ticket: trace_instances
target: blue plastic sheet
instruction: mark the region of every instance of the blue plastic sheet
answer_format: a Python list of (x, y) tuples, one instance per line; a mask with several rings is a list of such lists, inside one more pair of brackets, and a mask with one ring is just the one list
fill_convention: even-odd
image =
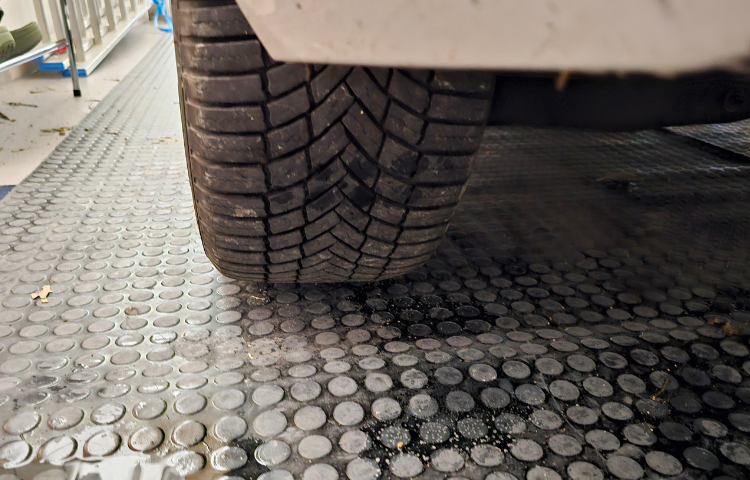
[[(165, 32), (172, 32), (173, 30), (172, 18), (167, 9), (166, 0), (152, 0), (156, 7), (156, 11), (153, 22), (156, 27)], [(159, 17), (164, 17), (166, 26), (161, 26), (159, 23)]]

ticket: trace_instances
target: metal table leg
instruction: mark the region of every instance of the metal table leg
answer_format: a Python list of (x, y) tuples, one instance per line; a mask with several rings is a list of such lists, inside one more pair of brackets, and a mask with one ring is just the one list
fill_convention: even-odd
[(63, 27), (66, 41), (70, 67), (71, 76), (73, 84), (74, 97), (81, 97), (81, 91), (77, 66), (69, 20), (69, 12), (67, 0), (60, 0), (62, 13)]

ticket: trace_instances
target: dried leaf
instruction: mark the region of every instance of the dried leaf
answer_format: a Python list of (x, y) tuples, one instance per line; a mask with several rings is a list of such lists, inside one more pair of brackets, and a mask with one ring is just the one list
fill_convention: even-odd
[(50, 285), (44, 285), (42, 289), (40, 291), (32, 293), (31, 296), (32, 299), (36, 299), (38, 298), (40, 299), (42, 303), (48, 303), (47, 297), (52, 292), (50, 288)]
[(723, 324), (722, 330), (727, 336), (735, 335), (739, 334), (739, 328), (738, 328), (730, 322), (727, 322), (724, 326)]
[(57, 133), (62, 136), (63, 136), (69, 131), (73, 128), (71, 127), (60, 127), (58, 128), (46, 129), (42, 129), (41, 132), (46, 133)]

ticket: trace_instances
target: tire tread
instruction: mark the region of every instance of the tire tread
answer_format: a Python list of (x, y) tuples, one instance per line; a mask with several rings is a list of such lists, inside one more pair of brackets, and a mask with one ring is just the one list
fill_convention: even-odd
[(421, 265), (438, 247), (471, 172), (473, 157), (479, 147), (493, 92), (493, 75), (476, 72), (455, 72), (276, 63), (269, 57), (233, 0), (175, 0), (173, 10), (187, 157), (198, 222), (206, 254), (221, 272), (231, 277), (274, 282), (317, 282), (374, 281), (401, 275)]

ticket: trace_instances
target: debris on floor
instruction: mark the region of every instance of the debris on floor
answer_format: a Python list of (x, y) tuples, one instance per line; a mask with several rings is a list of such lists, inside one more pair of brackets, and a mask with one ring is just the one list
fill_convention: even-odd
[(57, 127), (59, 128), (43, 129), (40, 131), (43, 133), (57, 133), (61, 136), (64, 136), (68, 131), (72, 130), (72, 127)]
[(51, 288), (50, 290), (50, 285), (44, 285), (42, 289), (40, 291), (31, 293), (31, 299), (35, 299), (39, 298), (42, 303), (48, 303), (48, 299), (47, 298), (50, 293), (52, 293)]
[(21, 107), (38, 108), (38, 106), (33, 104), (29, 104), (17, 102), (3, 102), (7, 105), (17, 107)]

